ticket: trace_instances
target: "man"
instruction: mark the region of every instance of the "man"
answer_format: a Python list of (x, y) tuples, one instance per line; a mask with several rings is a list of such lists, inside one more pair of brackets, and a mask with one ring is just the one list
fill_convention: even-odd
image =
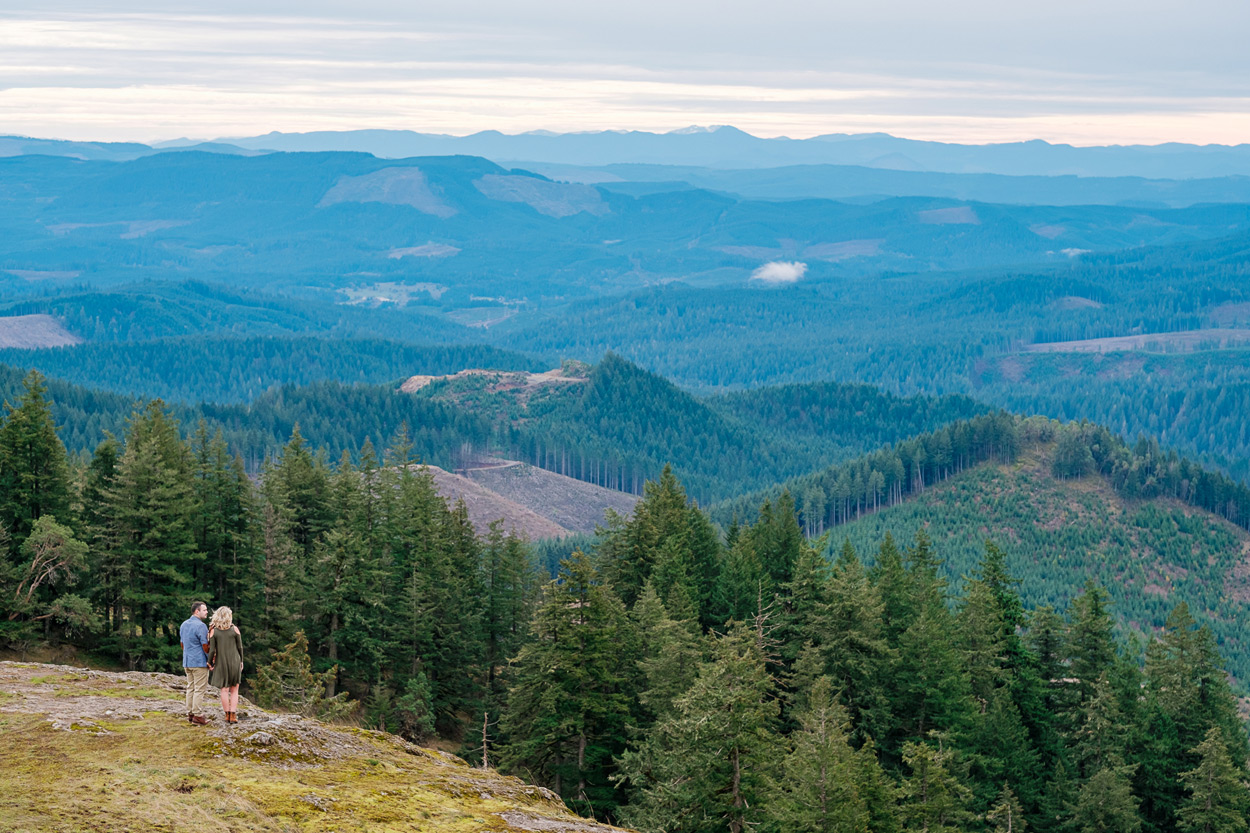
[(204, 621), (207, 615), (207, 606), (204, 602), (196, 601), (192, 603), (192, 614), (180, 627), (180, 642), (183, 652), (183, 667), (188, 680), (186, 703), (188, 722), (197, 725), (206, 725), (209, 721), (202, 715), (202, 704), (206, 695), (209, 676), (208, 661), (208, 629)]

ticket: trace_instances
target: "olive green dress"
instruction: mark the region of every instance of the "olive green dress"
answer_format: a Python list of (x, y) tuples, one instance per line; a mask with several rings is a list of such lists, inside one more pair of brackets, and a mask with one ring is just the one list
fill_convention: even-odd
[(209, 662), (212, 667), (209, 684), (220, 689), (240, 685), (243, 662), (241, 637), (236, 627), (226, 631), (214, 631), (209, 642)]

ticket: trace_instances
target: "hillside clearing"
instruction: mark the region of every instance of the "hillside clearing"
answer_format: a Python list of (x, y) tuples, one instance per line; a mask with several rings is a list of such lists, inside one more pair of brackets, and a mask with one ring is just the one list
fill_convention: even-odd
[(73, 345), (83, 343), (82, 339), (65, 329), (59, 321), (51, 315), (41, 314), (0, 317), (0, 348), (32, 349)]
[(1133, 350), (1157, 351), (1176, 350), (1188, 351), (1219, 348), (1250, 342), (1250, 329), (1227, 329), (1212, 328), (1206, 329), (1166, 333), (1157, 333), (1056, 342), (1038, 343), (1027, 345), (1022, 348), (1025, 352), (1091, 352), (1100, 353)]
[(922, 529), (931, 537), (952, 582), (973, 573), (987, 539), (1005, 549), (1012, 574), (1022, 579), (1021, 592), (1028, 606), (1048, 604), (1062, 610), (1088, 577), (1109, 589), (1117, 615), (1129, 629), (1148, 633), (1162, 624), (1170, 608), (1182, 600), (1213, 629), (1232, 670), (1247, 674), (1246, 645), (1241, 625), (1250, 609), (1250, 533), (1216, 516), (1173, 499), (1128, 500), (1118, 495), (1101, 475), (1059, 480), (1051, 474), (1054, 444), (1027, 449), (1013, 464), (984, 464), (926, 489), (921, 495), (833, 529), (831, 539), (836, 548), (846, 538), (861, 552), (873, 553), (888, 530), (901, 542), (909, 542)]
[(638, 496), (605, 488), (580, 480), (514, 461), (496, 461), (497, 464), (466, 469), (463, 473), (474, 482), (512, 501), (527, 507), (572, 532), (594, 533), (596, 526), (603, 525), (606, 511), (610, 509), (620, 515), (630, 515), (639, 500)]

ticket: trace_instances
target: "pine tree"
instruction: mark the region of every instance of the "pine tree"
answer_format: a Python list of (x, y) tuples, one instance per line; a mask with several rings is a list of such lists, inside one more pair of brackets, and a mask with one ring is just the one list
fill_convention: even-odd
[(630, 725), (633, 697), (628, 688), (628, 670), (633, 668), (634, 641), (624, 607), (611, 588), (604, 585), (589, 558), (579, 551), (563, 562), (557, 580), (547, 584), (532, 627), (533, 638), (516, 657), (509, 687), (509, 708), (502, 718), (502, 729), (510, 740), (500, 753), (501, 766), (555, 790), (575, 809), (600, 818), (615, 812), (620, 799), (609, 777), (614, 772), (613, 758), (622, 752)]
[(746, 535), (751, 538), (757, 555), (773, 588), (780, 589), (790, 584), (794, 577), (794, 571), (803, 550), (804, 542), (802, 531), (798, 521), (794, 500), (789, 491), (785, 491), (778, 499), (774, 507), (768, 500), (762, 505), (758, 521), (747, 530)]
[(726, 556), (724, 568), (721, 574), (718, 595), (723, 602), (725, 621), (746, 621), (758, 610), (761, 599), (773, 599), (773, 589), (749, 535), (741, 534)]
[(967, 829), (975, 817), (970, 808), (972, 793), (958, 777), (953, 753), (948, 749), (926, 743), (910, 742), (903, 747), (903, 760), (911, 774), (903, 780), (901, 790), (903, 799), (900, 812), (904, 823), (904, 830), (931, 833), (958, 833)]
[(986, 815), (987, 829), (993, 833), (1026, 833), (1028, 828), (1020, 802), (1008, 785), (1004, 783), (1002, 789), (992, 807)]
[(279, 509), (287, 524), (288, 530), (302, 563), (307, 563), (311, 557), (319, 536), (331, 527), (334, 519), (330, 501), (330, 470), (324, 458), (313, 454), (304, 441), (297, 423), (277, 463), (264, 472), (262, 479), (263, 488), (272, 503)]
[(408, 680), (401, 696), (395, 700), (394, 709), (400, 734), (413, 742), (423, 743), (436, 734), (436, 725), (432, 691), (428, 680), (424, 674), (420, 673)]
[(780, 600), (782, 604), (777, 637), (780, 644), (781, 657), (786, 667), (791, 667), (802, 649), (822, 628), (821, 620), (830, 603), (829, 592), (828, 562), (822, 554), (825, 543), (823, 539), (814, 543), (802, 542), (799, 555), (792, 572), (792, 578), (784, 587)]
[(1077, 681), (1078, 699), (1082, 704), (1092, 696), (1096, 682), (1103, 673), (1110, 674), (1115, 666), (1116, 654), (1113, 638), (1113, 623), (1107, 608), (1107, 592), (1089, 580), (1086, 584), (1083, 593), (1072, 601), (1068, 612), (1069, 626), (1069, 640), (1068, 653), (1071, 659), (1069, 675)]
[(915, 620), (918, 613), (911, 580), (904, 564), (902, 554), (895, 543), (893, 536), (887, 532), (878, 550), (875, 566), (871, 572), (871, 577), (881, 599), (884, 634), (890, 648), (897, 648), (901, 635)]
[(101, 555), (105, 572), (116, 580), (118, 591), (115, 632), (118, 652), (132, 667), (174, 668), (180, 666), (181, 654), (178, 644), (178, 625), (186, 616), (185, 605), (197, 591), (189, 582), (202, 558), (194, 543), (194, 519), (198, 509), (192, 489), (192, 456), (159, 399), (132, 417), (124, 451), (117, 465), (115, 476), (105, 495), (103, 516), (108, 519)]
[(1123, 719), (1115, 692), (1112, 688), (1107, 671), (1103, 672), (1094, 683), (1091, 696), (1081, 709), (1078, 723), (1072, 739), (1073, 758), (1081, 775), (1087, 778), (1102, 769), (1120, 766), (1124, 762), (1127, 727)]
[(43, 377), (32, 369), (23, 380), (25, 391), (16, 407), (6, 403), (7, 416), (0, 426), (0, 523), (9, 531), (11, 547), (20, 546), (37, 520), (45, 514), (52, 515), (66, 522), (70, 519), (70, 477), (65, 447), (57, 435)]
[(81, 520), (83, 538), (90, 550), (91, 573), (95, 578), (92, 596), (96, 606), (103, 614), (111, 629), (121, 627), (121, 588), (118, 577), (110, 571), (107, 559), (102, 559), (101, 554), (108, 549), (109, 518), (105, 512), (109, 492), (117, 476), (117, 464), (122, 452), (112, 434), (107, 434), (96, 448), (83, 479)]
[[(359, 532), (341, 526), (328, 531), (318, 543), (312, 563), (314, 591), (319, 601), (320, 614), (317, 621), (323, 640), (325, 661), (356, 679), (378, 679), (384, 666), (389, 664), (390, 647), (382, 622), (386, 568), (367, 547)], [(327, 697), (336, 696), (338, 675), (328, 680)]]
[(1244, 833), (1247, 829), (1246, 811), (1250, 806), (1250, 793), (1242, 775), (1233, 764), (1223, 732), (1219, 727), (1212, 727), (1198, 746), (1191, 750), (1198, 759), (1198, 764), (1194, 769), (1184, 772), (1180, 776), (1188, 795), (1178, 810), (1178, 829), (1183, 833)]
[(692, 688), (674, 704), (674, 714), (659, 721), (637, 749), (620, 758), (620, 780), (629, 785), (633, 800), (620, 814), (625, 823), (642, 831), (664, 831), (668, 833), (743, 833), (762, 820), (763, 799), (777, 754), (777, 739), (773, 731), (779, 708), (773, 696), (773, 682), (756, 632), (740, 625), (716, 641), (710, 662), (702, 664)]
[(970, 752), (974, 789), (980, 806), (985, 806), (995, 799), (994, 785), (1005, 782), (1016, 785), (1022, 806), (1031, 812), (1037, 808), (1042, 798), (1039, 759), (1028, 732), (1007, 689), (1000, 688), (991, 693), (988, 701), (972, 721), (973, 726), (965, 748)]
[(331, 697), (327, 695), (330, 683), (338, 671), (336, 667), (318, 674), (313, 672), (306, 637), (302, 631), (297, 631), (293, 641), (275, 654), (270, 663), (261, 667), (257, 674), (253, 689), (258, 703), (264, 707), (276, 708), (326, 720), (337, 719), (350, 713), (355, 707), (345, 692)]
[(194, 534), (197, 548), (204, 556), (202, 575), (193, 576), (193, 582), (199, 590), (218, 602), (239, 608), (249, 590), (248, 579), (252, 569), (255, 511), (253, 488), (240, 459), (230, 456), (220, 427), (210, 438), (206, 423), (201, 419), (192, 441), (194, 494), (199, 510), (194, 517)]
[(1132, 795), (1131, 780), (1135, 765), (1106, 766), (1094, 772), (1079, 789), (1069, 828), (1074, 833), (1137, 833), (1141, 828), (1141, 821), (1136, 798)]
[(1076, 799), (1076, 792), (1078, 785), (1069, 766), (1060, 758), (1056, 763), (1045, 784), (1038, 812), (1034, 817), (1034, 830), (1056, 833), (1067, 830)]
[(0, 612), (7, 610), (9, 621), (56, 623), (69, 633), (80, 633), (96, 628), (99, 620), (87, 599), (72, 591), (87, 568), (87, 545), (76, 538), (71, 529), (60, 523), (50, 514), (44, 514), (37, 519), (19, 550), (18, 568), (12, 576), (12, 587), (0, 585), (5, 597), (0, 599)]
[(884, 737), (889, 725), (889, 702), (885, 677), (893, 657), (885, 637), (883, 618), (884, 605), (861, 562), (847, 542), (833, 567), (825, 592), (827, 601), (816, 609), (810, 638), (816, 639), (823, 661), (823, 672), (832, 679), (840, 701), (847, 707), (852, 725), (852, 738), (860, 745), (869, 737)]
[(697, 632), (697, 624), (693, 620), (677, 621), (672, 618), (652, 586), (647, 583), (631, 614), (638, 637), (640, 656), (638, 666), (642, 679), (639, 701), (650, 714), (651, 722), (671, 716), (674, 702), (690, 688), (702, 659), (703, 647)]
[(799, 728), (788, 737), (790, 749), (768, 791), (764, 807), (775, 829), (805, 833), (853, 833), (867, 829), (870, 821), (869, 808), (860, 790), (861, 762), (848, 741), (849, 723), (844, 709), (835, 702), (832, 681), (822, 676), (813, 683), (807, 697), (807, 706), (798, 716)]

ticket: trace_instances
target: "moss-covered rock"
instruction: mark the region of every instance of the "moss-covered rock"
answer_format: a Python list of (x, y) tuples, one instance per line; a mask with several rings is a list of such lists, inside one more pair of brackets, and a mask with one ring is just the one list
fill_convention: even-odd
[(553, 831), (557, 833), (605, 833), (614, 829), (573, 815), (552, 792), (491, 771), (472, 768), (453, 755), (416, 746), (386, 733), (329, 725), (297, 716), (267, 712), (242, 702), (240, 723), (227, 725), (217, 712), (205, 728), (189, 724), (183, 711), (181, 677), (150, 673), (111, 673), (57, 666), (0, 662), (0, 815), (6, 831), (276, 831)]

